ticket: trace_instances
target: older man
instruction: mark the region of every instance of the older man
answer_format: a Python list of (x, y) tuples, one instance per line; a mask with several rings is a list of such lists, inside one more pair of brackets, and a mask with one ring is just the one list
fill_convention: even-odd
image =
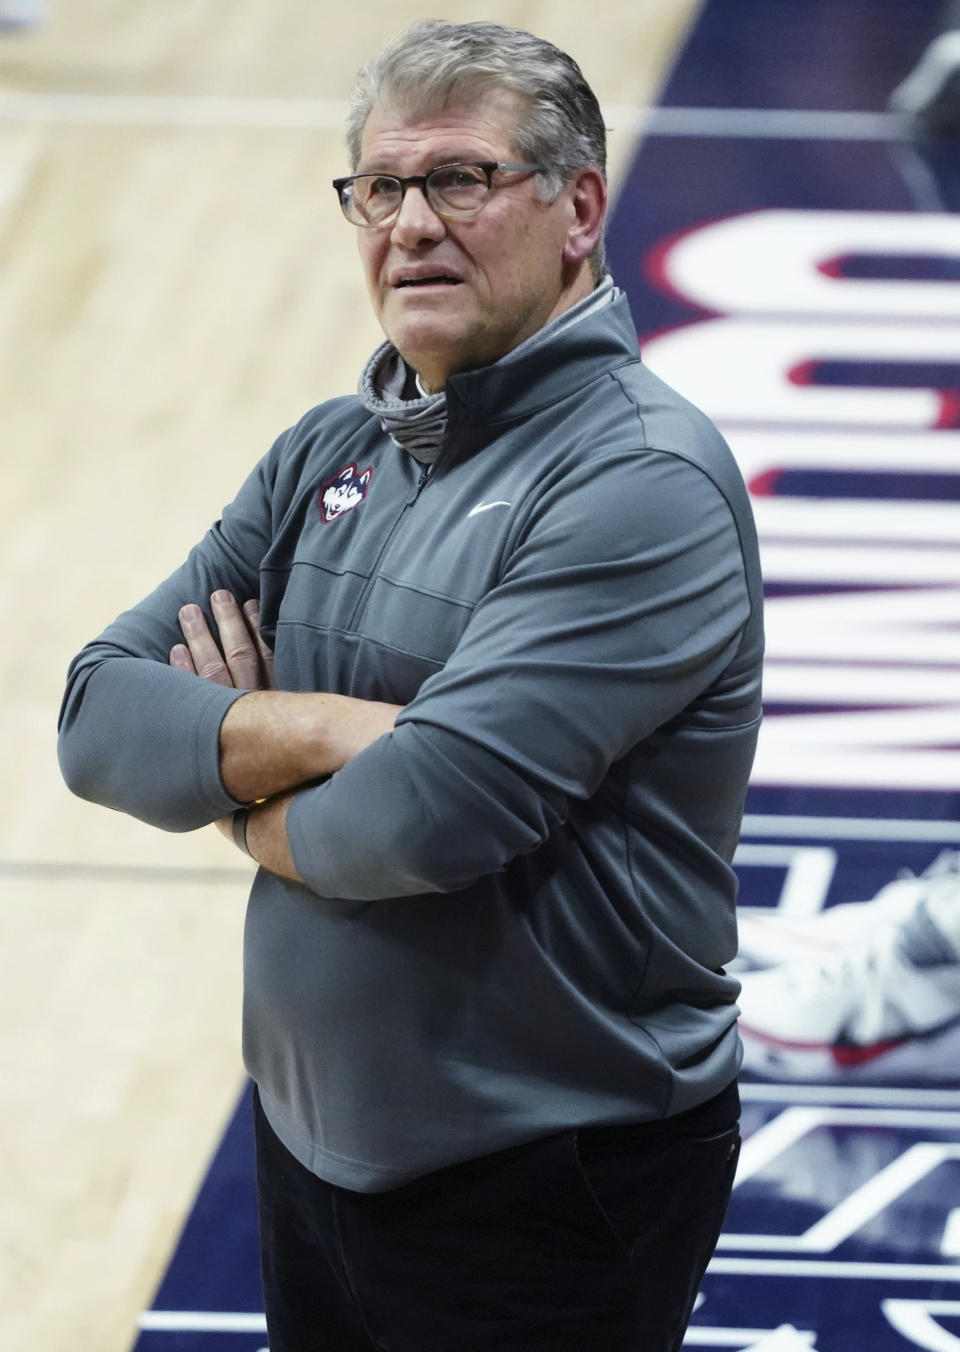
[(173, 831), (219, 819), (260, 865), (251, 895), (245, 937), (245, 1058), (255, 1081), (263, 1270), (271, 1352), (479, 1351), (673, 1352), (679, 1345), (728, 1200), (738, 1147), (736, 984), (723, 970), (735, 951), (733, 855), (760, 714), (760, 580), (748, 499), (729, 452), (710, 422), (642, 367), (626, 303), (603, 265), (604, 124), (576, 62), (532, 35), (493, 24), (416, 23), (375, 57), (356, 83), (348, 136), (353, 172), (335, 183), (387, 341), (372, 355), (355, 396), (317, 407), (280, 438), (185, 565), (76, 658), (62, 716), (61, 765), (74, 790)]

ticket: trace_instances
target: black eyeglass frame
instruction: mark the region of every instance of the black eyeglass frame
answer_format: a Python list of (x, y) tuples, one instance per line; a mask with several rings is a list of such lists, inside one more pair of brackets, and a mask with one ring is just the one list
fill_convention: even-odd
[[(478, 214), (486, 204), (488, 197), (476, 207), (465, 212), (434, 205), (430, 195), (429, 182), (434, 175), (447, 170), (459, 168), (480, 169), (485, 175), (488, 195), (493, 188), (493, 174), (498, 170), (528, 173), (541, 172), (541, 166), (524, 162), (453, 162), (436, 166), (425, 174), (402, 177), (394, 174), (373, 172), (364, 174), (356, 174), (334, 179), (332, 185), (337, 193), (342, 211), (349, 223), (360, 228), (383, 228), (393, 223), (399, 215), (407, 189), (413, 185), (419, 188), (434, 214), (444, 219), (469, 219)], [(396, 209), (381, 220), (374, 222), (357, 221), (347, 214), (345, 192), (349, 185), (359, 178), (379, 178), (391, 180), (400, 186), (400, 201)]]

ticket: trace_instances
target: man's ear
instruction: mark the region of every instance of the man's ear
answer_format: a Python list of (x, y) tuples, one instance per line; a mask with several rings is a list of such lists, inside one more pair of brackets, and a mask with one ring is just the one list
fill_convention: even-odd
[(601, 234), (607, 205), (607, 191), (605, 182), (598, 169), (584, 168), (573, 177), (567, 189), (571, 194), (572, 218), (563, 252), (563, 261), (573, 264), (579, 264), (589, 257)]

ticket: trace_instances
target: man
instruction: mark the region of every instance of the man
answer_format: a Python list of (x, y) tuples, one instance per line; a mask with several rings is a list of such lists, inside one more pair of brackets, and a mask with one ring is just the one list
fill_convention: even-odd
[(259, 863), (245, 930), (244, 1058), (257, 1086), (258, 1176), (265, 1301), (272, 1352), (527, 1349), (668, 1352), (678, 1348), (729, 1197), (738, 1146), (736, 983), (722, 968), (735, 954), (733, 855), (759, 718), (761, 639), (759, 567), (747, 496), (728, 450), (707, 420), (641, 366), (628, 308), (603, 265), (604, 127), (596, 99), (570, 57), (529, 34), (492, 25), (425, 21), (400, 34), (360, 74), (349, 116), (350, 175), (334, 185), (356, 234), (372, 305), (387, 335), (352, 396), (320, 406), (280, 438), (182, 569), (81, 653), (72, 667), (62, 720), (61, 761), (71, 788), (173, 831), (231, 815), (227, 829)]

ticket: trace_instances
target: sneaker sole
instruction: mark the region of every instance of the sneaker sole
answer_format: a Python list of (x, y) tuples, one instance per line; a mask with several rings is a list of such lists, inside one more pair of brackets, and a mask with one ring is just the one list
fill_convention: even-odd
[(802, 1082), (806, 1081), (885, 1084), (960, 1083), (960, 1022), (959, 1018), (926, 1033), (864, 1046), (849, 1044), (822, 1044), (773, 1038), (740, 1022), (739, 1026), (744, 1052), (743, 1069), (763, 1078)]

